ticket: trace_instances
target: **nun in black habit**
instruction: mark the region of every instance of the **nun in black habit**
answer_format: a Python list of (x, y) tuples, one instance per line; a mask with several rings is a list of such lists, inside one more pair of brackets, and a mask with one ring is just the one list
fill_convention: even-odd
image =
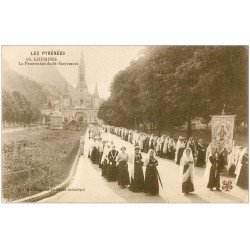
[(144, 186), (144, 179), (143, 170), (142, 166), (143, 166), (142, 156), (140, 152), (140, 147), (138, 146), (135, 147), (135, 152), (131, 155), (129, 161), (130, 169), (131, 181), (130, 185), (129, 190), (133, 192), (143, 192)]
[(196, 165), (197, 167), (201, 167), (205, 165), (205, 159), (206, 153), (204, 144), (202, 139), (201, 138), (198, 142), (197, 147), (197, 160)]
[(129, 157), (127, 153), (126, 152), (126, 148), (122, 146), (121, 151), (118, 155), (117, 159), (118, 163), (118, 187), (119, 185), (122, 189), (129, 185), (130, 183), (128, 168), (128, 163)]
[(207, 166), (205, 172), (205, 180), (208, 188), (212, 191), (213, 191), (215, 187), (217, 191), (221, 191), (220, 188), (220, 174), (222, 170), (224, 167), (224, 158), (222, 154), (218, 154), (217, 151), (209, 156)]
[(239, 166), (237, 170), (236, 177), (236, 185), (244, 189), (248, 189), (249, 184), (248, 186), (249, 177), (248, 179), (249, 174), (248, 165), (248, 148), (244, 148), (242, 151), (242, 152), (239, 159)]
[(98, 155), (99, 155), (97, 143), (97, 139), (94, 137), (92, 145), (91, 149), (92, 147), (90, 158), (92, 163), (94, 164), (98, 164)]
[(159, 193), (159, 181), (158, 183), (159, 178), (159, 174), (157, 169), (158, 163), (157, 159), (155, 157), (155, 151), (152, 149), (150, 149), (148, 153), (148, 157), (145, 160), (146, 171), (145, 174), (144, 191), (148, 196), (151, 195), (158, 195)]
[(185, 149), (185, 143), (183, 138), (180, 138), (179, 144), (178, 151), (176, 151), (177, 156), (176, 163), (178, 165), (180, 165), (180, 161), (182, 157), (183, 153)]
[(109, 143), (107, 143), (104, 148), (104, 149), (101, 161), (102, 172), (102, 176), (106, 178), (107, 176), (107, 170), (109, 162), (108, 157), (109, 152), (111, 149), (111, 144)]
[(113, 145), (112, 148), (108, 154), (108, 158), (109, 162), (107, 170), (107, 180), (110, 181), (117, 181), (117, 161), (118, 151), (116, 149), (115, 145)]

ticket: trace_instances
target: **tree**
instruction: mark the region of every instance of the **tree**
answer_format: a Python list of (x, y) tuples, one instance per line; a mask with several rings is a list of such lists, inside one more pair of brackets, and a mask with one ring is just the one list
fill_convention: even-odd
[(204, 103), (206, 107), (203, 111), (203, 117), (213, 114), (220, 114), (225, 104), (225, 112), (228, 114), (233, 114), (237, 115), (237, 120), (240, 122), (248, 120), (248, 53), (248, 48), (244, 46), (208, 46), (197, 51), (195, 55), (195, 59), (199, 64), (200, 71), (199, 84), (200, 90), (206, 98), (204, 98)]
[(98, 117), (108, 123), (117, 126), (125, 126), (131, 128), (136, 128), (142, 119), (141, 114), (141, 110), (140, 99), (137, 97), (140, 91), (139, 86), (136, 80), (140, 70), (141, 61), (131, 62), (130, 66), (124, 70), (119, 72), (115, 77), (111, 85), (111, 94), (110, 98), (101, 105), (99, 112)]
[(179, 99), (179, 88), (177, 91), (176, 87), (181, 87), (176, 75), (176, 69), (192, 56), (197, 47), (183, 46), (162, 46), (158, 47), (150, 47), (146, 52), (145, 66), (143, 67), (144, 71), (141, 78), (141, 96), (144, 109), (144, 115), (154, 124), (153, 127), (158, 129), (159, 134), (163, 128), (168, 128), (173, 129), (173, 125), (180, 125), (184, 123), (185, 119), (183, 120), (184, 117), (177, 113), (177, 104), (180, 104), (177, 99)]
[(224, 105), (227, 114), (233, 114), (237, 115), (237, 123), (247, 122), (248, 116), (248, 90), (248, 48), (243, 46), (155, 46), (147, 48), (144, 52), (144, 56), (135, 61), (131, 62), (130, 66), (120, 72), (115, 76), (111, 85), (111, 96), (100, 106), (99, 118), (112, 125), (130, 128), (137, 128), (139, 124), (150, 125), (152, 130), (157, 130), (160, 134), (163, 129), (167, 128), (172, 130), (174, 126), (187, 124), (187, 136), (191, 137), (191, 122), (199, 116), (207, 123), (210, 119), (210, 115), (216, 114), (220, 114)]
[(9, 123), (9, 124), (17, 121), (18, 119), (18, 106), (15, 100), (12, 95), (8, 92), (4, 91), (3, 94), (2, 107), (3, 105), (3, 122), (5, 122)]
[(31, 105), (31, 103), (27, 100), (25, 96), (21, 95), (19, 92), (15, 91), (11, 93), (7, 91), (3, 92), (3, 121), (5, 122), (12, 123), (16, 122), (19, 123), (29, 123), (40, 120), (41, 114), (41, 113), (39, 109)]

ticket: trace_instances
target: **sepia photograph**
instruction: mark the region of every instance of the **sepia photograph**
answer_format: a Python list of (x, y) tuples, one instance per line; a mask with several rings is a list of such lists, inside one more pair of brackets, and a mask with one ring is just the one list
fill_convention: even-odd
[(244, 45), (205, 45), (105, 46), (82, 46), (2, 45), (2, 203), (189, 203), (249, 203), (248, 125), (248, 109), (249, 47)]
[(225, 250), (248, 249), (250, 236), (249, 185), (249, 46), (250, 2), (246, 0), (230, 1), (169, 0), (139, 1), (92, 0), (56, 1), (9, 0), (0, 2), (1, 133), (0, 220), (1, 249), (12, 250), (82, 249), (113, 250), (158, 250), (163, 249), (180, 250)]

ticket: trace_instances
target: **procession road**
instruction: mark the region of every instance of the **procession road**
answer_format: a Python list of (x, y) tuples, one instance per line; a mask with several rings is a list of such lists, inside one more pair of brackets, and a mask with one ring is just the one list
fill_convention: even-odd
[[(178, 203), (237, 203), (248, 202), (248, 191), (240, 188), (235, 185), (235, 178), (231, 178), (223, 176), (221, 178), (221, 182), (224, 180), (232, 180), (233, 190), (220, 192), (208, 190), (203, 183), (204, 168), (195, 167), (195, 173), (194, 184), (195, 190), (194, 194), (187, 196), (183, 195), (181, 191), (180, 172), (180, 167), (172, 161), (157, 157), (159, 163), (158, 170), (162, 180), (163, 188), (160, 187), (160, 192), (159, 196), (147, 196), (143, 193), (133, 193), (126, 189), (120, 189), (117, 184), (117, 182), (107, 182), (101, 175), (101, 170), (98, 165), (93, 165), (87, 156), (83, 155), (80, 158), (77, 168), (77, 172), (73, 181), (66, 190), (62, 191), (51, 197), (42, 200), (39, 202), (84, 203), (108, 203), (112, 202), (119, 203), (142, 203), (165, 203), (163, 202)], [(133, 145), (112, 134), (104, 134), (104, 139), (112, 140), (119, 151), (121, 146), (125, 146), (129, 155), (133, 150)], [(143, 158), (145, 158), (146, 154), (142, 153)]]

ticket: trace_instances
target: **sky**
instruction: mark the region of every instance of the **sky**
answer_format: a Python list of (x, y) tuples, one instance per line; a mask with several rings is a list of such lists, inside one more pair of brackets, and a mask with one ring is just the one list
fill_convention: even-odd
[[(86, 77), (86, 82), (91, 93), (94, 91), (95, 83), (97, 83), (100, 96), (104, 98), (108, 97), (110, 93), (110, 85), (116, 73), (128, 66), (131, 60), (139, 58), (142, 54), (141, 52), (145, 46), (3, 46), (2, 51), (3, 57), (9, 64), (12, 69), (28, 76), (28, 71), (30, 66), (19, 66), (19, 61), (24, 62), (27, 57), (55, 57), (53, 56), (41, 56), (42, 51), (47, 51), (56, 50), (65, 51), (65, 55), (56, 57), (62, 62), (79, 62), (81, 52), (82, 51), (85, 63)], [(67, 66), (56, 66), (64, 77), (72, 86), (76, 87), (78, 78), (78, 66)], [(35, 52), (33, 51), (39, 51), (39, 56), (34, 56), (30, 54)]]

